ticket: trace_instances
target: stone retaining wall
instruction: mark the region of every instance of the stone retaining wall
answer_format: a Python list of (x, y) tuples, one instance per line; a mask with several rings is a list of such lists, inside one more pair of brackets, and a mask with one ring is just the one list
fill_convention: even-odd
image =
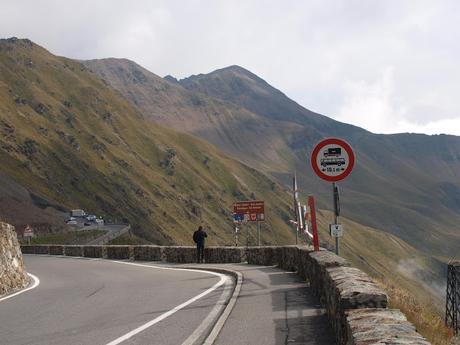
[(73, 245), (75, 246), (69, 245), (65, 246), (64, 247), (64, 255), (67, 256), (73, 256), (78, 257), (83, 256), (83, 247), (81, 246)]
[(358, 269), (352, 267), (348, 261), (326, 250), (316, 252), (306, 247), (284, 246), (286, 247), (268, 247), (250, 248), (247, 257), (249, 264), (275, 264), (284, 269), (296, 272), (304, 279), (309, 282), (312, 289), (326, 309), (332, 327), (335, 333), (337, 345), (380, 345), (387, 344), (428, 345), (429, 343), (420, 335), (399, 310), (387, 310), (388, 298), (385, 292), (376, 285), (368, 275)]
[(132, 256), (132, 246), (114, 245), (110, 245), (112, 246), (105, 246), (107, 255), (106, 257), (109, 259), (118, 260), (123, 260), (130, 259)]
[[(265, 247), (210, 247), (205, 249), (205, 262), (210, 263), (237, 263), (246, 261), (250, 264), (265, 265), (277, 265), (285, 270), (296, 271), (302, 279), (310, 283), (312, 290), (318, 297), (325, 308), (336, 336), (336, 342), (340, 345), (367, 345), (400, 344), (425, 345), (429, 344), (414, 328), (400, 311), (387, 309), (388, 298), (385, 292), (376, 285), (367, 274), (351, 266), (348, 261), (326, 250), (316, 252), (307, 247), (287, 246), (280, 247), (269, 246)], [(196, 263), (196, 247), (125, 246), (23, 246), (24, 253), (48, 254), (53, 253), (76, 256), (80, 253), (87, 257), (171, 262), (176, 263)]]
[(145, 261), (161, 261), (162, 255), (160, 246), (156, 246), (145, 245), (141, 246), (134, 246), (133, 250), (133, 254), (134, 260)]
[(13, 226), (0, 222), (0, 296), (10, 293), (18, 289), (23, 288), (28, 285), (29, 279), (24, 266), (22, 255), (16, 233)]

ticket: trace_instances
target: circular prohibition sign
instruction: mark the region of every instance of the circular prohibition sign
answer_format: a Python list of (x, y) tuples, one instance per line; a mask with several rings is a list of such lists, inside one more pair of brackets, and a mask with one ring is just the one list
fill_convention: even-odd
[(355, 161), (354, 153), (350, 145), (342, 139), (334, 138), (329, 138), (323, 140), (316, 145), (311, 154), (310, 161), (314, 172), (322, 179), (331, 182), (336, 182), (345, 179), (350, 174), (353, 169)]

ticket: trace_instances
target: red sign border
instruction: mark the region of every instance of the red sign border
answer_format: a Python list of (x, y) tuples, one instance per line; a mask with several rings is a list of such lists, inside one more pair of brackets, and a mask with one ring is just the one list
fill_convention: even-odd
[[(336, 182), (344, 179), (350, 174), (353, 169), (355, 161), (355, 158), (353, 150), (349, 144), (345, 141), (341, 139), (335, 138), (327, 138), (317, 143), (314, 149), (311, 154), (310, 161), (312, 167), (317, 176), (324, 180), (331, 182)], [(349, 163), (347, 168), (342, 174), (335, 176), (329, 176), (323, 173), (318, 167), (316, 162), (316, 158), (322, 148), (329, 144), (334, 144), (342, 146), (346, 151), (348, 155), (349, 159)]]

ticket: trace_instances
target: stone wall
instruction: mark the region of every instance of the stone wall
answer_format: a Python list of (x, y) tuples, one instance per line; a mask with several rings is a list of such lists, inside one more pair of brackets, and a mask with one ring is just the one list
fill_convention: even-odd
[[(367, 274), (351, 266), (348, 261), (326, 250), (314, 251), (309, 247), (286, 246), (280, 247), (269, 246), (265, 247), (210, 247), (205, 249), (205, 262), (210, 263), (233, 263), (246, 262), (258, 265), (277, 265), (285, 270), (296, 271), (310, 286), (326, 310), (332, 327), (335, 333), (337, 344), (342, 345), (398, 344), (429, 345), (427, 341), (420, 335), (399, 310), (387, 309), (388, 298), (385, 292), (375, 284)], [(163, 261), (175, 263), (196, 263), (196, 247), (128, 246), (23, 246), (23, 251), (29, 253), (68, 255), (91, 257), (153, 261)]]
[(10, 293), (18, 289), (23, 288), (28, 285), (29, 281), (24, 265), (21, 251), (14, 227), (8, 224), (0, 222), (0, 296)]
[[(22, 250), (24, 254), (45, 254), (54, 255), (77, 256), (96, 258), (101, 258), (119, 260), (129, 259), (143, 261), (161, 261), (175, 263), (196, 263), (196, 247), (190, 246), (165, 246), (143, 245), (136, 246), (130, 245), (107, 245), (103, 246), (89, 245), (22, 245)], [(246, 248), (242, 247), (206, 247), (204, 253), (206, 263), (238, 263), (246, 261)]]
[(309, 282), (312, 289), (319, 298), (321, 303), (325, 308), (336, 337), (337, 345), (371, 345), (396, 344), (429, 345), (429, 342), (416, 332), (415, 327), (409, 323), (403, 314), (398, 310), (387, 309), (388, 297), (384, 291), (376, 285), (368, 275), (358, 269), (352, 267), (348, 261), (326, 250), (316, 252), (306, 247), (287, 246), (283, 247), (266, 247), (250, 248), (247, 257), (249, 264), (275, 264), (284, 269), (297, 272), (303, 279)]

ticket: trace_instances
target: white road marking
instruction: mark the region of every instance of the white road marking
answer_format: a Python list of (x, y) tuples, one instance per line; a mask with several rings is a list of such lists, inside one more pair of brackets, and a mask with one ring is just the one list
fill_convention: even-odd
[(232, 291), (232, 285), (230, 279), (227, 279), (225, 285), (224, 290), (215, 306), (194, 332), (181, 344), (184, 345), (192, 345), (196, 344), (199, 339), (215, 320), (219, 314), (226, 306), (225, 302), (226, 302), (228, 298)]
[[(161, 321), (172, 315), (182, 309), (212, 292), (224, 284), (229, 285), (229, 277), (221, 273), (203, 270), (182, 268), (156, 266), (115, 260), (108, 260), (100, 258), (89, 258), (57, 255), (37, 254), (31, 254), (31, 256), (43, 256), (57, 258), (82, 259), (93, 261), (102, 261), (135, 266), (158, 269), (169, 270), (176, 270), (201, 273), (208, 274), (220, 277), (220, 281), (202, 293), (177, 306), (154, 319), (116, 339), (105, 345), (117, 345)], [(211, 323), (217, 313), (224, 307), (222, 299), (224, 298), (225, 290), (217, 304), (208, 316), (192, 334), (182, 345), (186, 345), (193, 344), (202, 333), (207, 325)], [(15, 294), (5, 297), (5, 299), (26, 291), (36, 287), (34, 283), (34, 286), (21, 291)], [(37, 286), (40, 282), (38, 278), (30, 274), (29, 275), (33, 277)]]
[(165, 267), (150, 265), (140, 264), (127, 262), (117, 261), (110, 261), (116, 263), (136, 266), (168, 270), (178, 270), (201, 273), (210, 274), (220, 277), (220, 281), (215, 284), (210, 288), (198, 295), (175, 307), (152, 320), (131, 331), (105, 345), (116, 345), (121, 343), (127, 340), (170, 316), (189, 305), (205, 296), (214, 291), (225, 283), (229, 279), (226, 275), (219, 273), (215, 272), (191, 269), (179, 268)]
[(40, 283), (40, 281), (38, 277), (30, 273), (27, 274), (34, 280), (34, 281), (33, 285), (29, 287), (19, 291), (10, 295), (8, 295), (2, 298), (0, 298), (0, 302), (16, 296), (23, 293), (33, 289), (37, 287)]

